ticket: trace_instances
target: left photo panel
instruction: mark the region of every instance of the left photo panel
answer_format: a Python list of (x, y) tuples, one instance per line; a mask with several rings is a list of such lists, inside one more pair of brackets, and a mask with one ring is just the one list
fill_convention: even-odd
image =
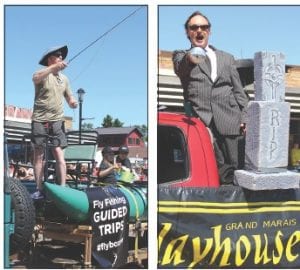
[(125, 268), (129, 269), (148, 268), (148, 97), (148, 5), (4, 5), (4, 165), (4, 215), (3, 268), (107, 268)]

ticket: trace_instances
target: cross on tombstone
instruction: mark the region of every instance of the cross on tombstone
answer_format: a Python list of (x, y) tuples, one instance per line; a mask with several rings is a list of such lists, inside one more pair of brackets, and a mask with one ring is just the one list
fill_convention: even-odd
[(257, 52), (254, 57), (254, 69), (255, 91), (255, 101), (284, 101), (285, 93), (285, 82), (284, 78), (285, 74), (285, 57), (282, 53), (264, 52)]
[(272, 91), (272, 99), (276, 100), (276, 89), (283, 81), (283, 73), (282, 66), (276, 63), (276, 59), (275, 55), (272, 55), (272, 63), (268, 64), (265, 69), (265, 76), (264, 78), (268, 86), (269, 85), (271, 87)]

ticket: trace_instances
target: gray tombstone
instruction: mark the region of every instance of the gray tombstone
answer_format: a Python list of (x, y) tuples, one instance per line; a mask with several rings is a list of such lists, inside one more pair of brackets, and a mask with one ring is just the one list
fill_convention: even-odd
[(298, 173), (287, 171), (288, 159), (289, 126), (290, 118), (290, 103), (284, 102), (285, 96), (285, 72), (284, 55), (280, 53), (264, 52), (257, 52), (254, 57), (255, 101), (249, 103), (247, 111), (248, 118), (246, 122), (246, 126), (247, 130), (246, 135), (245, 158), (245, 170), (239, 170), (235, 171), (235, 183), (245, 188), (254, 190), (299, 188), (300, 182), (300, 174)]
[(288, 164), (288, 153), (289, 131), (289, 118), (290, 104), (286, 102), (260, 102), (254, 101), (249, 103), (248, 110), (248, 115), (249, 117), (246, 124), (247, 128), (245, 152), (245, 169), (250, 170), (260, 170), (266, 168), (286, 167)]

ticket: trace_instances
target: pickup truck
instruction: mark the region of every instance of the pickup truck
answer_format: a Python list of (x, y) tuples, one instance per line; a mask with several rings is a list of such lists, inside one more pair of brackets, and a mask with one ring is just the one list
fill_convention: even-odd
[(179, 187), (219, 187), (219, 181), (217, 167), (209, 135), (203, 123), (198, 119), (194, 117), (189, 117), (183, 114), (163, 112), (160, 112), (158, 118), (159, 123), (158, 130), (158, 151), (159, 153), (157, 162), (158, 170), (158, 184), (166, 184)]
[(158, 116), (157, 143), (158, 147), (157, 164), (158, 186), (158, 268), (256, 268), (260, 269), (265, 268), (273, 269), (278, 268), (300, 268), (300, 189), (294, 189), (253, 191), (232, 185), (220, 185), (215, 158), (209, 135), (203, 123), (199, 119), (180, 113), (159, 111)]

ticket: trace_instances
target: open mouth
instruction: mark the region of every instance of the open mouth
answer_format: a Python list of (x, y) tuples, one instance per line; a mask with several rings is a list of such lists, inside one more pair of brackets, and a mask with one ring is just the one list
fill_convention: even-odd
[(204, 35), (200, 34), (197, 34), (196, 39), (198, 42), (202, 41), (204, 39)]

